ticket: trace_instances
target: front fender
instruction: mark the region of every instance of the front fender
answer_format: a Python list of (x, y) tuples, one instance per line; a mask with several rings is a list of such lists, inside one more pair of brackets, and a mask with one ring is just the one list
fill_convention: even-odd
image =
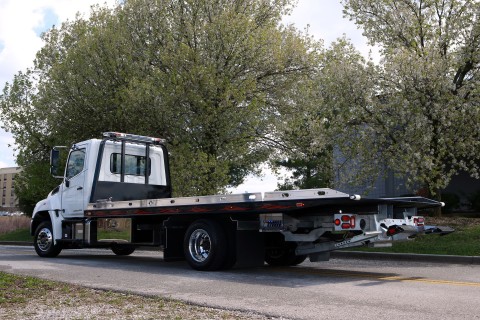
[(61, 214), (61, 208), (59, 198), (58, 196), (50, 194), (47, 198), (42, 200), (37, 203), (33, 211), (31, 223), (30, 228), (30, 232), (32, 236), (33, 236), (39, 224), (45, 221), (50, 221), (52, 224), (54, 240), (56, 243), (56, 239), (61, 239), (62, 229), (62, 223), (63, 217)]

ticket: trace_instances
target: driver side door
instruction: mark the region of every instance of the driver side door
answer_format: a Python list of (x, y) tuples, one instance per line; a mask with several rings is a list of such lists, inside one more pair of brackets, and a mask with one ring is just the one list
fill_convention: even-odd
[(62, 197), (62, 207), (64, 211), (64, 215), (67, 217), (74, 217), (83, 216), (84, 206), (84, 186), (86, 171), (85, 162), (86, 164), (86, 148), (82, 148), (80, 147), (70, 152), (66, 168)]

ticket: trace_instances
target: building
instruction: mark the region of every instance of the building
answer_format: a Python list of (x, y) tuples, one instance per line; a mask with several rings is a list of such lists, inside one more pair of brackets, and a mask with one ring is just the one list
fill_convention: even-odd
[(0, 188), (1, 194), (0, 211), (18, 211), (18, 200), (15, 194), (15, 188), (14, 183), (16, 175), (21, 171), (21, 167), (10, 167), (6, 168), (0, 168)]

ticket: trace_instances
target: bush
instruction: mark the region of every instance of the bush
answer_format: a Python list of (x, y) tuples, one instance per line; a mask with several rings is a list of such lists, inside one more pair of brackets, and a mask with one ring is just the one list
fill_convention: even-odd
[(480, 212), (480, 191), (476, 191), (476, 192), (469, 194), (467, 197), (471, 205), (471, 209), (472, 209), (477, 212)]
[(453, 193), (442, 193), (441, 198), (443, 203), (444, 201), (445, 205), (445, 206), (442, 210), (446, 213), (450, 213), (459, 207), (460, 203), (460, 198), (457, 194)]

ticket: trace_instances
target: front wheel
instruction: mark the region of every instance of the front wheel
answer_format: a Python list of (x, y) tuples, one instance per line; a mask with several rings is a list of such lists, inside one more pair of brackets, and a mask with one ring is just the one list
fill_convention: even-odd
[(41, 257), (54, 257), (58, 256), (62, 249), (60, 245), (54, 243), (53, 230), (51, 223), (47, 221), (40, 224), (37, 228), (35, 232), (34, 239), (34, 247), (37, 254)]
[(186, 232), (184, 239), (184, 254), (187, 261), (193, 269), (201, 271), (212, 271), (221, 269), (227, 261), (228, 257), (228, 249), (226, 235), (220, 224), (218, 222), (211, 220), (197, 220), (190, 225)]

